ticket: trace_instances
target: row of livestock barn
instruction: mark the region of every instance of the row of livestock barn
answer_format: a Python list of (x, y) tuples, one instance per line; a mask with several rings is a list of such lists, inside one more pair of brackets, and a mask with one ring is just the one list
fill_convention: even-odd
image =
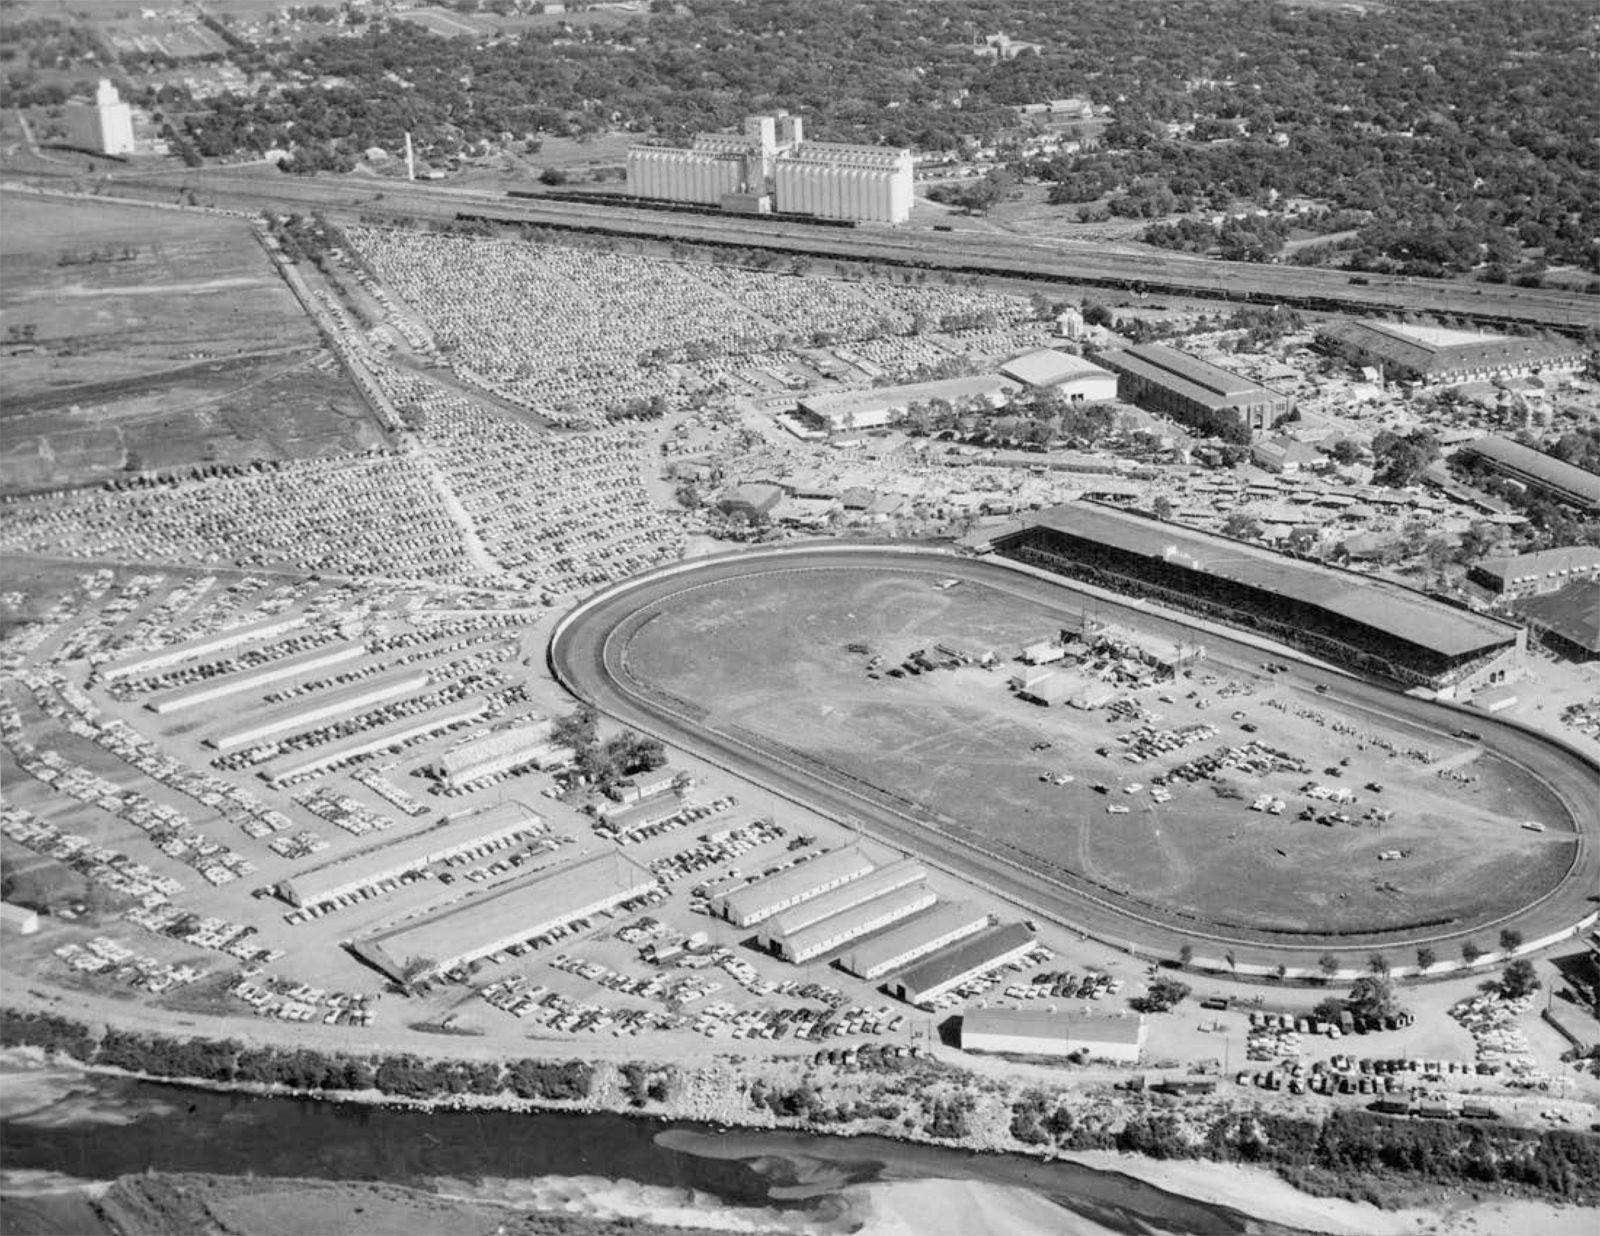
[(1463, 694), (1520, 676), (1526, 633), (1510, 624), (1438, 601), (1415, 591), (1365, 575), (1290, 558), (1267, 549), (1085, 501), (1042, 511), (1023, 527), (996, 538), (992, 547), (1000, 556), (1128, 594), (1150, 598), (1233, 625), (1248, 627), (1318, 656), (1412, 686)]
[(844, 970), (870, 982), (886, 978), (888, 991), (913, 1004), (926, 1002), (1029, 951), (1036, 941), (1032, 931), (1020, 924), (998, 926), (992, 916), (966, 903), (943, 900), (928, 886), (926, 869), (911, 859), (879, 865), (854, 846), (832, 851), (715, 896), (713, 911), (739, 927), (756, 927), (757, 945), (797, 965), (833, 955)]

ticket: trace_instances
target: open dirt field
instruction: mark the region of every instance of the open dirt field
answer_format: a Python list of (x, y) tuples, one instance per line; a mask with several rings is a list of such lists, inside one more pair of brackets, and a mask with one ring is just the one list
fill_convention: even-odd
[(0, 393), (4, 405), (4, 453), (0, 457), (0, 489), (13, 492), (93, 482), (124, 470), (159, 469), (195, 463), (302, 457), (363, 448), (382, 440), (367, 411), (243, 221), (90, 202), (78, 203), (8, 195), (4, 202), (6, 226), (0, 238), (0, 321), (7, 355)]
[[(1520, 768), (1473, 746), (1341, 707), (1283, 680), (1206, 660), (1186, 679), (1138, 693), (1156, 730), (1208, 722), (1217, 735), (1134, 765), (1117, 740), (1140, 722), (1067, 707), (1043, 708), (1018, 700), (1006, 686), (1017, 647), (1055, 633), (1063, 614), (971, 583), (937, 593), (926, 575), (842, 569), (754, 575), (718, 581), (664, 600), (626, 645), (627, 670), (638, 679), (709, 710), (704, 723), (724, 733), (747, 731), (932, 810), (945, 830), (1113, 891), (1140, 905), (1219, 926), (1331, 934), (1489, 921), (1522, 905), (1561, 879), (1576, 843), (1567, 811), (1541, 782)], [(1310, 772), (1231, 775), (1244, 798), (1222, 798), (1212, 782), (1173, 781), (1169, 803), (1151, 798), (1151, 780), (1187, 760), (1254, 739), (1306, 759)], [(867, 677), (865, 656), (846, 649), (861, 641), (894, 665), (913, 651), (944, 643), (1001, 657), (1001, 668), (944, 670), (901, 679)], [(1356, 793), (1351, 823), (1330, 827), (1296, 817), (1312, 800), (1300, 790), (1308, 781), (1346, 787)], [(1287, 803), (1282, 816), (1249, 810), (1253, 798), (1269, 793)], [(1395, 811), (1385, 823), (1360, 819), (1369, 806)], [(1548, 823), (1539, 834), (1516, 826), (1527, 817)], [(1041, 780), (1048, 773), (1077, 778), (1064, 786)], [(1466, 780), (1439, 776), (1450, 765)]]

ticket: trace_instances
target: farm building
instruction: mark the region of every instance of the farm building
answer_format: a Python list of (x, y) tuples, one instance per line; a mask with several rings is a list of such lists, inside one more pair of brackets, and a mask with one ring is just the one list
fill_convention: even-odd
[(1034, 934), (1024, 924), (1014, 923), (987, 929), (929, 955), (897, 976), (888, 986), (891, 993), (910, 1004), (919, 1005), (931, 1002), (968, 981), (1025, 955), (1035, 944)]
[(1287, 395), (1169, 347), (1155, 343), (1106, 351), (1097, 357), (1101, 365), (1119, 375), (1118, 390), (1122, 399), (1181, 422), (1200, 423), (1220, 412), (1234, 412), (1249, 429), (1266, 430), (1292, 410), (1294, 401)]
[(403, 717), (390, 722), (305, 751), (292, 751), (259, 765), (256, 774), (273, 785), (285, 785), (341, 767), (367, 755), (404, 746), (421, 738), (475, 722), (487, 715), (489, 705), (482, 697), (447, 708), (428, 709), (419, 716)]
[(133, 655), (121, 661), (101, 667), (100, 676), (104, 679), (146, 675), (184, 662), (226, 651), (247, 643), (267, 640), (297, 629), (305, 624), (304, 616), (292, 616), (285, 618), (272, 618), (244, 624), (173, 645)]
[(1378, 370), (1386, 379), (1435, 385), (1451, 385), (1524, 376), (1539, 373), (1579, 373), (1587, 362), (1583, 347), (1573, 342), (1501, 336), (1379, 321), (1346, 321), (1325, 326), (1316, 333), (1319, 348), (1362, 366)]
[(717, 913), (739, 927), (752, 926), (807, 900), (821, 895), (872, 872), (876, 866), (855, 848), (831, 851), (726, 893), (719, 898), (715, 908)]
[(238, 729), (230, 730), (206, 739), (207, 745), (225, 753), (253, 746), (276, 736), (310, 730), (335, 719), (352, 716), (403, 696), (423, 691), (431, 679), (427, 671), (403, 671), (363, 681), (341, 689), (314, 694), (310, 703), (297, 700), (282, 706)]
[(995, 550), (1002, 556), (1132, 595), (1158, 597), (1167, 604), (1246, 624), (1292, 646), (1405, 683), (1443, 691), (1470, 692), (1521, 676), (1526, 633), (1506, 623), (1443, 603), (1396, 584), (1283, 556), (1270, 550), (1090, 503), (1072, 503), (1039, 513), (1022, 529), (995, 538)]
[(920, 958), (976, 933), (991, 925), (992, 919), (985, 913), (961, 902), (941, 902), (927, 913), (918, 915), (857, 944), (841, 961), (845, 970), (863, 979), (874, 980), (911, 964)]
[(644, 896), (657, 887), (654, 875), (620, 853), (609, 851), (560, 864), (484, 894), (470, 897), (353, 943), (350, 948), (359, 957), (392, 978), (404, 980), (413, 964), (426, 962), (428, 973), (449, 971), (574, 922)]
[(1001, 374), (1034, 389), (1047, 389), (1055, 391), (1070, 402), (1100, 402), (1116, 400), (1117, 394), (1117, 376), (1078, 356), (1053, 349), (1039, 349), (1015, 358), (1000, 367)]
[(890, 926), (935, 904), (938, 896), (921, 881), (886, 891), (836, 913), (789, 932), (775, 933), (768, 937), (770, 947), (786, 960), (798, 964), (812, 960), (870, 933)]
[(553, 721), (541, 719), (528, 719), (460, 743), (440, 756), (433, 770), (442, 782), (453, 787), (466, 786), (511, 769), (533, 763), (549, 748)]
[(1600, 513), (1600, 476), (1512, 440), (1498, 437), (1485, 437), (1466, 444), (1458, 453), (1480, 461), (1505, 478), (1515, 481), (1528, 489), (1586, 513)]
[(531, 838), (545, 832), (546, 824), (540, 815), (520, 803), (507, 802), (383, 844), (341, 856), (316, 867), (293, 875), (277, 884), (277, 893), (295, 906), (316, 906), (476, 849), (501, 845), (523, 837)]
[(319, 648), (273, 661), (264, 665), (218, 676), (198, 684), (156, 696), (145, 706), (159, 715), (176, 713), (233, 695), (262, 690), (280, 682), (329, 670), (366, 655), (366, 646), (357, 640)]
[(1144, 1046), (1147, 1028), (1143, 1016), (1122, 1016), (1042, 1009), (983, 1008), (968, 1011), (961, 1020), (961, 1048), (966, 1051), (1067, 1057), (1081, 1051), (1094, 1058), (1135, 1064)]

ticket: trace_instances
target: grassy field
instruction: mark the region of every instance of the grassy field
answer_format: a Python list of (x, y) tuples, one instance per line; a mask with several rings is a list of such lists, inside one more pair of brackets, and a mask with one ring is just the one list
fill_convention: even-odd
[[(1469, 750), (1363, 716), (1339, 717), (1324, 700), (1278, 680), (1208, 661), (1169, 691), (1141, 693), (1156, 728), (1210, 722), (1217, 737), (1137, 765), (1125, 762), (1116, 738), (1137, 724), (1070, 708), (1043, 709), (1015, 699), (1006, 686), (1016, 648), (1055, 632), (1060, 614), (968, 583), (948, 592), (930, 592), (926, 578), (835, 570), (745, 577), (700, 588), (667, 602), (628, 644), (629, 669), (645, 681), (710, 708), (709, 726), (747, 730), (933, 810), (945, 828), (1027, 862), (1089, 880), (1147, 907), (1223, 925), (1332, 933), (1447, 921), (1459, 927), (1518, 907), (1561, 877), (1573, 853), (1566, 812), (1538, 781), (1486, 754), (1462, 767), (1467, 783), (1439, 777), (1436, 764)], [(1244, 800), (1219, 797), (1211, 783), (1174, 782), (1172, 801), (1158, 804), (1148, 793), (1151, 777), (1197, 755), (1251, 740), (1246, 721), (1260, 727), (1254, 737), (1307, 759), (1314, 772), (1236, 778)], [(859, 640), (894, 662), (941, 641), (1003, 659), (998, 670), (965, 668), (896, 680), (867, 678), (864, 656), (846, 649)], [(1311, 801), (1299, 788), (1311, 779), (1356, 790), (1355, 817), (1372, 805), (1395, 810), (1391, 821), (1329, 827), (1295, 817)], [(1289, 804), (1280, 817), (1249, 810), (1250, 798), (1269, 791)], [(1374, 741), (1434, 749), (1428, 762), (1389, 754)], [(1525, 817), (1549, 821), (1550, 831), (1534, 834), (1516, 826)], [(1076, 777), (1063, 787), (1040, 779), (1047, 772)], [(1350, 764), (1334, 779), (1322, 770), (1348, 756)], [(1379, 861), (1381, 851), (1404, 850), (1404, 859)]]
[(168, 211), (7, 195), (0, 244), (0, 332), (7, 356), (0, 382), (4, 433), (0, 486), (6, 493), (86, 483), (129, 469), (307, 456), (362, 448), (382, 440), (367, 411), (243, 222)]

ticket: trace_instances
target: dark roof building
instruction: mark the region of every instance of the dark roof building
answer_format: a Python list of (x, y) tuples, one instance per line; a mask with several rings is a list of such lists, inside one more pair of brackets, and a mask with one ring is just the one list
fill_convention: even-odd
[(1127, 401), (1186, 423), (1209, 429), (1208, 418), (1223, 412), (1234, 412), (1249, 429), (1266, 429), (1293, 409), (1291, 397), (1217, 366), (1161, 344), (1146, 344), (1100, 353), (1096, 362), (1119, 375), (1119, 395)]
[(1413, 685), (1478, 689), (1519, 673), (1523, 633), (1507, 623), (1444, 604), (1396, 584), (1287, 557), (1263, 548), (1093, 504), (1073, 503), (1039, 513), (1030, 525), (995, 542), (999, 554), (1065, 575), (1247, 625), (1285, 643)]
[(1486, 437), (1467, 444), (1461, 448), (1461, 453), (1483, 461), (1500, 474), (1550, 498), (1589, 513), (1600, 512), (1600, 476), (1512, 440), (1499, 437)]
[(766, 483), (746, 483), (736, 487), (723, 496), (717, 505), (725, 514), (732, 515), (741, 514), (751, 521), (768, 518), (772, 511), (785, 496), (784, 491), (777, 485)]
[(1519, 612), (1547, 645), (1576, 660), (1593, 660), (1600, 657), (1600, 579), (1590, 578), (1567, 586), (1558, 592), (1532, 597), (1519, 605)]
[(1474, 565), (1470, 573), (1474, 581), (1499, 594), (1509, 597), (1528, 596), (1558, 591), (1575, 581), (1600, 577), (1600, 546), (1568, 546), (1511, 556), (1485, 559)]
[(1023, 956), (1034, 946), (1035, 936), (1024, 924), (1014, 923), (985, 930), (934, 953), (905, 971), (888, 985), (892, 993), (908, 1003), (921, 1004), (933, 1001), (969, 980)]
[(1472, 333), (1375, 321), (1348, 321), (1328, 325), (1318, 332), (1319, 345), (1358, 364), (1379, 369), (1390, 380), (1448, 385), (1544, 372), (1579, 372), (1587, 360), (1582, 347), (1570, 342)]

